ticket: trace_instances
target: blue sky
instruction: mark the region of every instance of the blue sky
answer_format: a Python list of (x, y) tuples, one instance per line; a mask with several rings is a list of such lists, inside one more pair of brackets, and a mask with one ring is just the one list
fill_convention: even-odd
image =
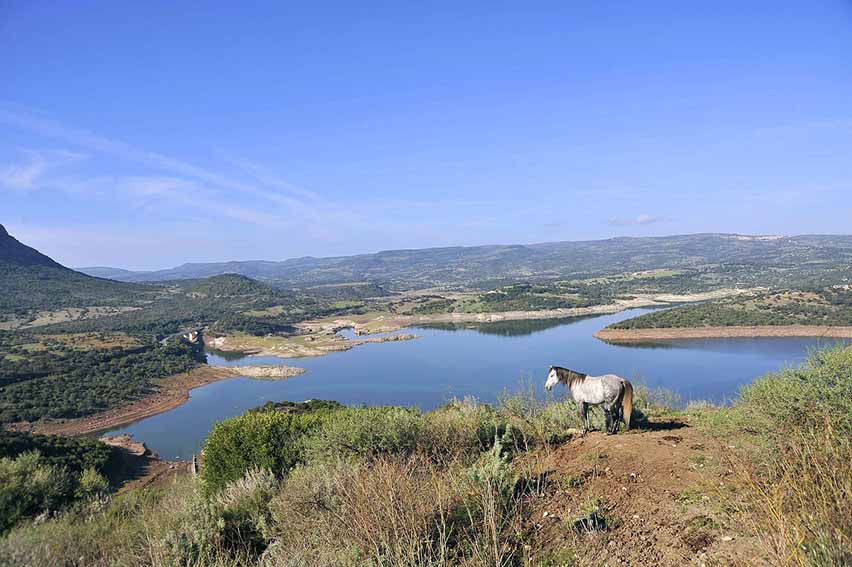
[(185, 262), (350, 254), (395, 248), (529, 242), (718, 231), (748, 233), (848, 233), (852, 224), (852, 3), (846, 1), (586, 2), (209, 2), (0, 2), (0, 220), (11, 233), (67, 264), (159, 269)]

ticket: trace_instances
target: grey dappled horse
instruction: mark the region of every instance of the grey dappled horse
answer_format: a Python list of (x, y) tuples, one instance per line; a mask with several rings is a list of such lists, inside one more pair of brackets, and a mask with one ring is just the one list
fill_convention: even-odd
[(550, 366), (545, 387), (549, 392), (558, 383), (564, 383), (570, 390), (573, 398), (578, 405), (580, 417), (583, 423), (583, 435), (589, 430), (588, 405), (600, 405), (605, 415), (607, 434), (617, 433), (619, 421), (623, 421), (629, 430), (632, 410), (633, 390), (632, 384), (625, 379), (613, 374), (608, 374), (600, 376), (589, 376), (585, 374), (557, 366)]

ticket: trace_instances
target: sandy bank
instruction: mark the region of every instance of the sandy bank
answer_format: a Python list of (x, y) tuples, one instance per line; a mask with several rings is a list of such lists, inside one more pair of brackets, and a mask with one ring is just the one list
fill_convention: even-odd
[(245, 376), (260, 379), (266, 379), (270, 380), (288, 378), (300, 375), (304, 373), (305, 369), (296, 367), (286, 366), (279, 366), (244, 366), (238, 367), (238, 372), (240, 376)]
[(243, 335), (231, 335), (206, 339), (207, 346), (219, 350), (230, 352), (240, 352), (250, 355), (273, 356), (281, 358), (308, 357), (320, 356), (333, 352), (346, 351), (363, 344), (403, 341), (417, 339), (417, 334), (402, 334), (377, 337), (346, 339), (336, 333), (338, 329), (355, 326), (346, 321), (341, 323), (314, 324), (316, 328), (302, 327), (305, 335), (289, 336), (258, 337)]
[(609, 342), (629, 342), (663, 340), (719, 338), (797, 337), (852, 338), (852, 327), (840, 327), (795, 325), (796, 326), (745, 326), (636, 329), (603, 329), (594, 334), (596, 338)]
[(584, 307), (529, 311), (515, 311), (480, 313), (446, 313), (423, 315), (398, 315), (380, 316), (367, 322), (336, 320), (337, 323), (345, 322), (349, 326), (353, 327), (358, 334), (365, 333), (390, 332), (420, 324), (439, 323), (485, 323), (518, 320), (526, 320), (564, 318), (611, 314), (630, 309), (650, 307), (664, 307), (680, 303), (704, 301), (745, 293), (745, 290), (723, 289), (709, 292), (690, 294), (657, 294), (638, 296), (631, 299), (621, 299), (609, 304)]

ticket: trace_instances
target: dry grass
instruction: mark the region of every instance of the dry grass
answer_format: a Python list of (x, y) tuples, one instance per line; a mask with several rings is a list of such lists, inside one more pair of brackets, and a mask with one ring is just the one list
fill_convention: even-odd
[(852, 438), (835, 430), (829, 418), (821, 429), (799, 429), (783, 442), (767, 463), (757, 466), (749, 456), (733, 457), (732, 466), (743, 492), (729, 500), (738, 517), (746, 522), (754, 533), (760, 537), (766, 551), (776, 564), (804, 566), (842, 566), (852, 564), (852, 459)]
[(450, 554), (451, 515), (457, 500), (454, 478), (449, 470), (436, 467), (432, 462), (421, 457), (404, 458), (387, 455), (372, 462), (355, 465), (339, 463), (302, 468), (294, 472), (271, 507), (278, 529), (278, 545), (266, 560), (268, 565), (289, 565), (293, 557), (300, 557), (308, 565), (322, 565), (331, 560), (340, 565), (357, 564), (368, 557), (380, 566), (403, 565), (444, 565)]

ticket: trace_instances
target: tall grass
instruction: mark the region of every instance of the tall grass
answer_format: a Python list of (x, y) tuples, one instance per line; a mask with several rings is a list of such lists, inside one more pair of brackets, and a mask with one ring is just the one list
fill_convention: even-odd
[(834, 348), (812, 353), (802, 366), (766, 376), (743, 388), (740, 397), (731, 408), (703, 416), (707, 426), (718, 435), (734, 440), (742, 450), (731, 453), (731, 467), (736, 476), (739, 490), (725, 497), (739, 519), (761, 540), (769, 557), (777, 564), (821, 567), (852, 565), (852, 415), (852, 349)]
[[(525, 550), (523, 525), (530, 491), (539, 489), (528, 470), (541, 470), (535, 458), (552, 458), (551, 448), (571, 436), (580, 425), (573, 402), (539, 398), (534, 389), (503, 396), (496, 406), (458, 399), (429, 413), (399, 408), (345, 408), (328, 411), (319, 420), (266, 417), (235, 420), (219, 428), (214, 445), (227, 466), (210, 467), (203, 483), (184, 476), (168, 486), (121, 495), (98, 511), (72, 509), (49, 521), (25, 523), (0, 540), (0, 564), (14, 566), (45, 565), (111, 567), (150, 566), (376, 567), (457, 565), (464, 567), (506, 567), (527, 564), (537, 550)], [(708, 428), (721, 427), (719, 435), (745, 434), (773, 450), (734, 453), (732, 465), (742, 488), (731, 501), (737, 516), (765, 541), (768, 556), (779, 565), (842, 565), (849, 560), (852, 459), (849, 384), (852, 380), (852, 352), (832, 351), (816, 355), (804, 366), (757, 380), (732, 408), (716, 411), (692, 409)], [(637, 412), (652, 413), (675, 403), (672, 397), (637, 388)], [(102, 486), (94, 475), (79, 484), (93, 494)], [(520, 459), (518, 453), (538, 449)]]

